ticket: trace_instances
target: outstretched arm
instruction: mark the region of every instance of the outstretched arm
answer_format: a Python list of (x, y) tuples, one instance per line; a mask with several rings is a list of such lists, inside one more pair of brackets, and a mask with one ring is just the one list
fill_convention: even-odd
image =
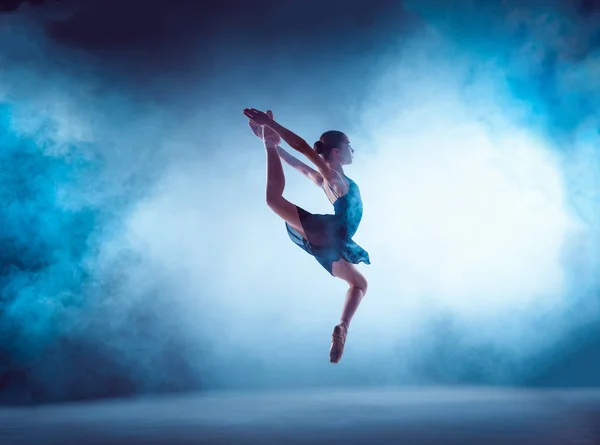
[[(261, 126), (250, 120), (249, 125), (253, 133), (259, 138), (267, 143), (272, 143), (276, 146), (279, 156), (283, 160), (289, 165), (302, 173), (314, 182), (317, 186), (321, 187), (323, 182), (323, 178), (320, 173), (310, 167), (287, 152), (281, 147), (279, 145), (280, 140), (278, 136), (273, 140), (266, 135)], [(272, 112), (267, 111), (267, 113), (272, 119)], [(272, 131), (269, 128), (268, 131)]]
[(321, 187), (323, 182), (323, 178), (321, 174), (317, 171), (307, 165), (288, 153), (282, 148), (278, 146), (277, 149), (281, 159), (285, 161), (289, 165), (302, 173), (314, 182), (317, 186)]
[(266, 125), (274, 131), (292, 148), (306, 156), (317, 168), (322, 177), (327, 181), (331, 183), (335, 181), (339, 178), (337, 174), (333, 172), (321, 157), (306, 141), (299, 136), (279, 124), (265, 113), (255, 109), (245, 109), (244, 114), (250, 119), (260, 125)]

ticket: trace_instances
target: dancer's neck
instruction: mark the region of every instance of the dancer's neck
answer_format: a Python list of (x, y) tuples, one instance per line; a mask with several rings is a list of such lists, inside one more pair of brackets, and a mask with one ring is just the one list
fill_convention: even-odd
[(330, 168), (335, 171), (341, 174), (342, 175), (344, 175), (343, 165), (342, 167), (341, 163), (335, 162), (330, 162), (329, 165)]

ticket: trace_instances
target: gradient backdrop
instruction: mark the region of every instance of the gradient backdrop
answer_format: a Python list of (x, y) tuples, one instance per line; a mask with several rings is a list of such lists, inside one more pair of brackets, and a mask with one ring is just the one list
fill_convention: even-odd
[[(55, 401), (179, 390), (433, 384), (575, 385), (600, 383), (598, 288), (600, 284), (600, 157), (598, 146), (600, 91), (600, 7), (593, 1), (499, 1), (351, 0), (163, 1), (71, 0), (34, 7), (26, 5), (0, 19), (0, 402), (7, 404)], [(343, 361), (335, 367), (327, 361), (331, 330), (338, 320), (346, 287), (289, 241), (283, 223), (265, 206), (265, 154), (240, 111), (246, 106), (273, 110), (277, 119), (312, 143), (327, 129), (347, 131), (356, 150), (355, 162), (346, 173), (360, 184), (366, 213), (355, 240), (369, 251), (373, 265), (360, 267), (370, 281), (369, 291), (353, 323)], [(288, 168), (286, 198), (316, 213), (331, 210), (322, 191)]]

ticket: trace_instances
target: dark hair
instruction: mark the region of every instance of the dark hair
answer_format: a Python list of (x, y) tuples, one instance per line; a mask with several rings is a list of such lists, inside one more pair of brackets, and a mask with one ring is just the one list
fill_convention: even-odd
[(347, 140), (347, 136), (343, 132), (332, 130), (326, 132), (322, 134), (319, 141), (315, 142), (314, 147), (315, 151), (320, 155), (322, 155), (325, 159), (329, 159), (331, 152), (333, 148), (338, 148)]

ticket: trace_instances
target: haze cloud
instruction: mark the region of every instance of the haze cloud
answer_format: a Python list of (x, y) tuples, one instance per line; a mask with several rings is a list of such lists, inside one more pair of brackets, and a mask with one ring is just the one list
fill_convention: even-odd
[[(4, 401), (53, 400), (163, 390), (432, 382), (518, 383), (543, 366), (546, 354), (573, 328), (592, 321), (597, 271), (597, 126), (592, 23), (558, 2), (551, 11), (507, 4), (502, 9), (465, 9), (442, 20), (426, 3), (406, 3), (406, 9), (382, 30), (363, 29), (358, 46), (333, 40), (328, 50), (294, 45), (295, 34), (268, 39), (266, 52), (248, 40), (217, 37), (209, 48), (172, 38), (174, 65), (143, 77), (151, 62), (129, 60), (145, 37), (122, 49), (77, 44), (51, 26), (48, 38), (40, 24), (50, 19), (68, 23), (69, 8), (3, 18), (0, 85), (3, 171), (0, 189), (6, 206), (2, 218), (2, 377)], [(323, 130), (338, 128), (348, 132), (357, 151), (356, 164), (346, 171), (362, 188), (366, 216), (355, 240), (370, 252), (373, 265), (364, 268), (371, 287), (352, 327), (343, 366), (331, 367), (326, 358), (331, 331), (339, 316), (346, 286), (324, 273), (318, 263), (288, 242), (283, 223), (264, 206), (264, 152), (247, 128), (240, 110), (244, 107), (272, 108), (281, 122), (313, 142)], [(285, 197), (314, 213), (331, 209), (321, 191), (289, 170)], [(282, 27), (290, 13), (283, 5), (271, 18)], [(182, 75), (185, 60), (205, 60)], [(486, 22), (493, 33), (474, 25)]]

